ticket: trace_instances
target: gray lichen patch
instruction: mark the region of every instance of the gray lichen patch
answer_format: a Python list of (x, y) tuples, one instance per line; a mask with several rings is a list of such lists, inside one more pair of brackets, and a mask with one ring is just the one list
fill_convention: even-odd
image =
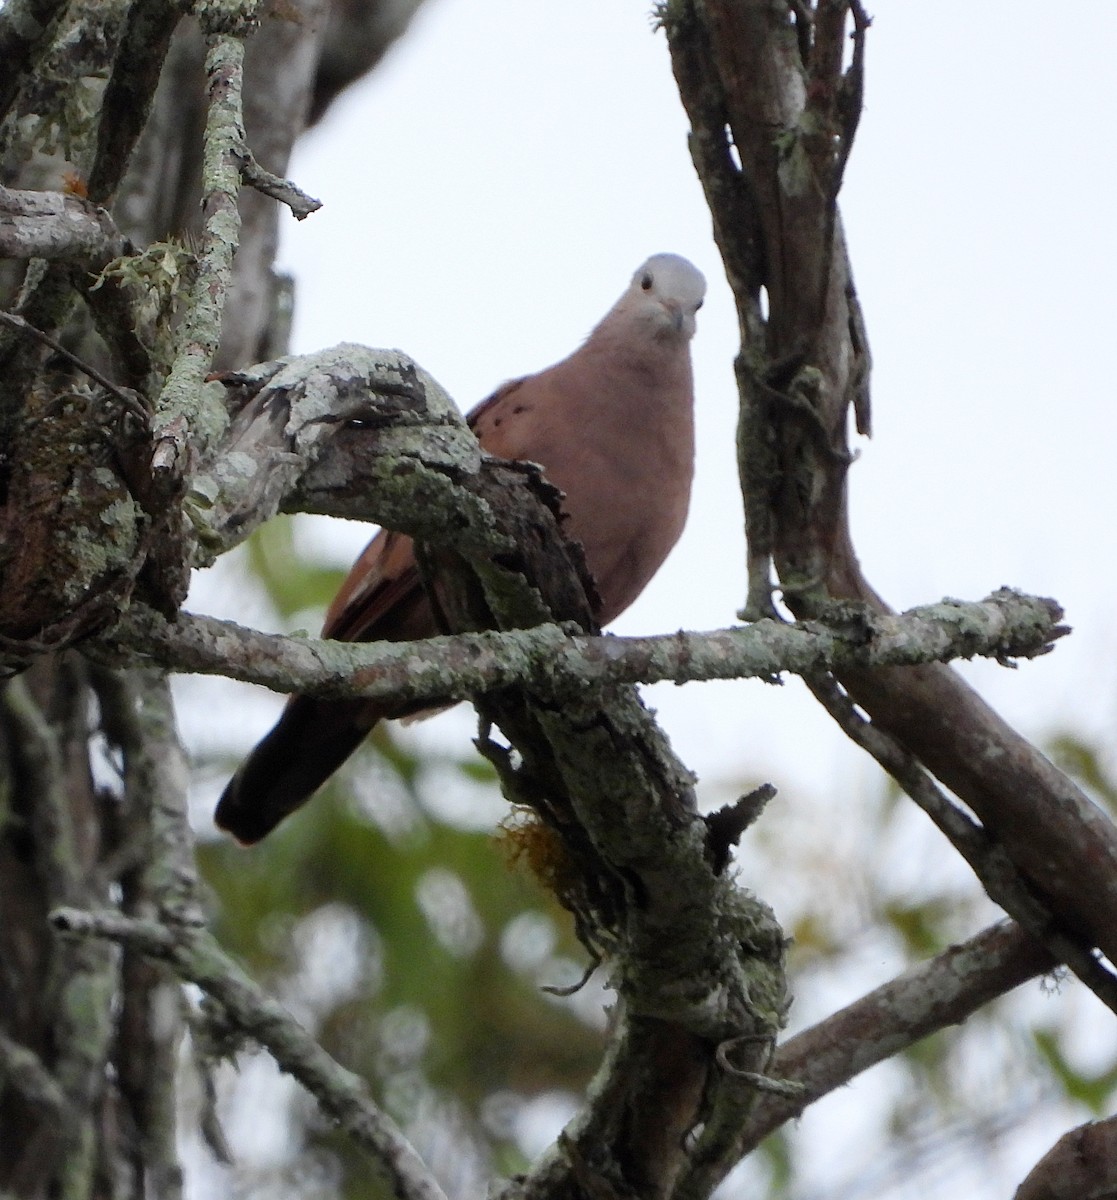
[[(138, 552), (143, 515), (135, 501), (121, 493), (121, 483), (106, 469), (100, 468), (90, 473), (89, 484), (65, 506), (75, 519), (62, 525), (58, 549), (61, 559), (69, 568), (59, 579), (61, 596), (65, 602), (77, 603), (86, 598), (90, 591), (114, 575), (132, 575), (135, 570), (134, 559)], [(97, 503), (102, 495), (108, 503)]]
[(227, 404), (238, 412), (218, 453), (209, 458), (189, 484), (186, 511), (199, 540), (202, 563), (245, 538), (258, 525), (280, 511), (295, 509), (370, 520), (424, 536), (436, 536), (450, 527), (473, 528), (481, 518), (476, 505), (457, 488), (457, 480), (476, 474), (482, 460), (480, 448), (445, 392), (427, 373), (403, 353), (343, 343), (327, 350), (261, 364), (226, 377)]

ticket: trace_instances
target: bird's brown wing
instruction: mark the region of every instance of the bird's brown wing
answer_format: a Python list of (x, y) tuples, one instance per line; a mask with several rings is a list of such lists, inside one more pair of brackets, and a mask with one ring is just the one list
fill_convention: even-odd
[(514, 436), (517, 418), (530, 411), (534, 404), (531, 376), (511, 380), (503, 384), (467, 414), (466, 420), (486, 452), (497, 457), (514, 457), (509, 453)]
[[(438, 630), (422, 589), (410, 536), (381, 529), (357, 559), (327, 611), (321, 636), (344, 641), (386, 640), (409, 640), (434, 635)], [(466, 420), (488, 452), (502, 458), (515, 456), (515, 418), (527, 411), (530, 389), (523, 389), (524, 380), (520, 379), (504, 384), (469, 413)]]
[(382, 529), (371, 541), (356, 561), (328, 609), (322, 631), (322, 637), (344, 641), (399, 640), (428, 636), (436, 632), (434, 621), (423, 596), (411, 537)]

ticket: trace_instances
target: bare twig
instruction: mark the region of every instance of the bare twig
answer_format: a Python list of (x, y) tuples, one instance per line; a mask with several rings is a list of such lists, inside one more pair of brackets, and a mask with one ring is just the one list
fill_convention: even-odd
[(71, 352), (55, 338), (32, 325), (16, 314), (0, 310), (0, 321), (47, 346), (120, 400), (125, 409), (146, 427), (150, 419), (150, 414), (141, 395), (129, 389), (121, 388), (90, 364), (86, 363)]
[(741, 836), (760, 816), (769, 802), (778, 791), (771, 783), (766, 783), (706, 816), (708, 852), (715, 872), (723, 870), (730, 860), (730, 848), (738, 844)]
[(302, 220), (322, 207), (322, 202), (309, 196), (292, 182), (266, 170), (257, 163), (250, 150), (245, 145), (240, 152), (242, 180), (249, 186), (260, 192), (273, 198), (289, 207), (296, 219)]

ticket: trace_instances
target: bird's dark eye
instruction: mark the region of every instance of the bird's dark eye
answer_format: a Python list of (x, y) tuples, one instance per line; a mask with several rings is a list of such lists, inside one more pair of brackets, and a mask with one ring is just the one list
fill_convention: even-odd
[(653, 279), (651, 273), (645, 273), (641, 280), (641, 286), (644, 291), (648, 291), (651, 290), (653, 283)]

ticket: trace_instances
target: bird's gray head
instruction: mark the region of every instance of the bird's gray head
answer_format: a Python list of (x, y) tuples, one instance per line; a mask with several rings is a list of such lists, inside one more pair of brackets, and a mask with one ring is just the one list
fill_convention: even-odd
[(640, 320), (641, 324), (647, 323), (656, 338), (680, 337), (689, 340), (695, 332), (695, 316), (703, 301), (707, 283), (701, 272), (685, 258), (675, 254), (661, 253), (652, 256), (635, 272), (628, 289), (620, 303)]

